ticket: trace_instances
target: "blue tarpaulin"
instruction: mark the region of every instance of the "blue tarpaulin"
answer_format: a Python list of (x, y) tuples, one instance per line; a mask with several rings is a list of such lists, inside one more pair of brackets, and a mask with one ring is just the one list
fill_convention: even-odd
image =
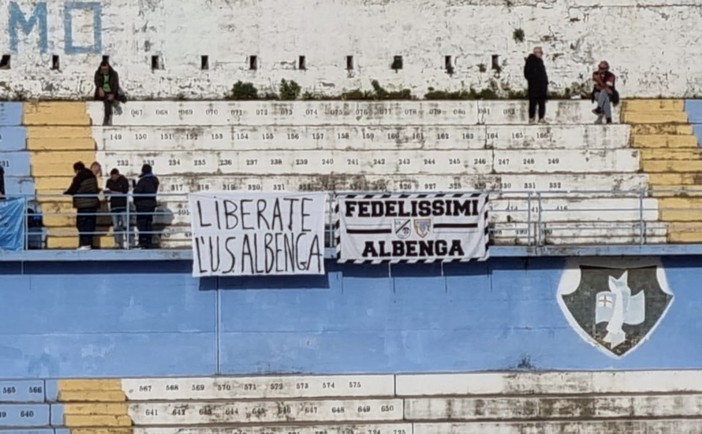
[(0, 200), (0, 250), (18, 251), (23, 249), (24, 245), (25, 229), (24, 219), (25, 199), (21, 198)]

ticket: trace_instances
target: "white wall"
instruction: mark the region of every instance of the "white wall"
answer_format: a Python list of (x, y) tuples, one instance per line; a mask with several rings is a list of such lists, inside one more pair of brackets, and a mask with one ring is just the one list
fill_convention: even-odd
[[(273, 89), (282, 78), (297, 81), (306, 90), (329, 94), (356, 87), (370, 88), (370, 79), (377, 79), (388, 88), (409, 87), (421, 97), (430, 85), (438, 89), (486, 88), (491, 80), (512, 89), (523, 89), (522, 69), (524, 56), (534, 45), (542, 45), (546, 52), (546, 62), (554, 91), (586, 82), (599, 59), (608, 59), (619, 77), (619, 86), (624, 96), (647, 96), (682, 97), (702, 94), (702, 75), (698, 74), (702, 50), (698, 26), (702, 19), (702, 8), (696, 0), (436, 0), (120, 0), (80, 2), (81, 11), (63, 1), (16, 0), (26, 20), (30, 19), (37, 5), (37, 22), (26, 36), (9, 0), (0, 0), (0, 20), (10, 24), (0, 36), (0, 44), (12, 58), (10, 70), (0, 70), (0, 96), (47, 98), (83, 98), (93, 95), (92, 75), (103, 53), (110, 55), (131, 97), (156, 98), (220, 98), (236, 80), (252, 81), (261, 89)], [(389, 69), (394, 55), (404, 55), (404, 69), (398, 72)], [(165, 70), (151, 71), (151, 55), (162, 55)], [(451, 76), (444, 71), (445, 55), (453, 56), (456, 72)], [(260, 70), (248, 71), (247, 56), (258, 55)], [(50, 71), (51, 55), (60, 55), (61, 71)], [(200, 71), (200, 55), (209, 55), (210, 71)], [(297, 56), (306, 55), (307, 71), (296, 70)], [(519, 43), (512, 38), (516, 28), (525, 30), (525, 42)], [(355, 70), (346, 72), (346, 55), (354, 55)], [(492, 56), (499, 55), (500, 75), (491, 70)], [(12, 27), (16, 29), (18, 44), (11, 44)], [(43, 21), (47, 29), (45, 41), (39, 36)], [(487, 72), (479, 72), (480, 63), (487, 67)]]

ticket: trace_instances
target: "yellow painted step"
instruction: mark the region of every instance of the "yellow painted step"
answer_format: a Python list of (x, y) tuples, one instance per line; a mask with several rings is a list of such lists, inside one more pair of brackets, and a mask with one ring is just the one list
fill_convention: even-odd
[(28, 139), (60, 138), (76, 138), (81, 139), (88, 138), (92, 138), (93, 136), (92, 128), (85, 126), (32, 126), (26, 128), (27, 136)]
[(85, 102), (65, 102), (29, 102), (24, 104), (24, 110), (23, 125), (27, 126), (44, 125), (50, 125), (87, 126), (91, 126), (91, 120), (87, 112), (87, 107)]
[(674, 160), (667, 160), (663, 161), (659, 160), (641, 160), (641, 166), (642, 170), (647, 173), (673, 173), (696, 172), (702, 172), (702, 160), (692, 160), (688, 161)]
[(662, 198), (658, 199), (659, 216), (661, 220), (666, 221), (693, 222), (696, 221), (702, 223), (702, 197), (687, 198), (683, 197), (677, 197), (673, 198)]
[(88, 428), (77, 428), (71, 429), (71, 434), (132, 434), (133, 430), (130, 428), (97, 428), (92, 427)]
[(31, 151), (52, 151), (75, 150), (89, 150), (95, 152), (96, 150), (96, 144), (93, 138), (89, 137), (84, 138), (33, 138), (27, 139), (27, 149)]
[(632, 143), (634, 147), (645, 148), (698, 148), (698, 140), (696, 136), (692, 135), (681, 135), (664, 134), (660, 135), (632, 135)]
[(128, 427), (132, 425), (132, 419), (127, 415), (99, 415), (95, 416), (87, 415), (65, 415), (64, 420), (65, 426), (69, 428), (76, 427)]
[(69, 415), (128, 415), (127, 403), (90, 403), (88, 404), (64, 404), (64, 414)]
[(660, 161), (671, 160), (691, 160), (702, 159), (702, 149), (694, 148), (696, 149), (676, 149), (654, 148), (640, 149), (640, 158), (643, 160), (656, 160)]
[[(73, 233), (69, 235), (58, 236), (49, 234), (47, 238), (47, 248), (52, 249), (62, 249), (75, 250), (78, 246), (78, 236), (76, 230), (73, 228)], [(105, 249), (110, 249), (115, 247), (114, 238), (111, 236), (104, 235), (106, 236), (95, 236), (93, 246)], [(89, 399), (86, 401), (103, 401), (108, 402), (111, 400)], [(69, 233), (69, 229), (62, 229), (61, 233)], [(75, 402), (74, 395), (69, 395)], [(120, 400), (114, 399), (111, 401), (122, 401)], [(74, 392), (65, 392), (70, 394)], [(79, 400), (77, 402), (85, 402)]]
[(643, 99), (641, 100), (625, 100), (622, 104), (622, 111), (625, 112), (636, 111), (640, 112), (663, 111), (684, 111), (684, 100), (674, 99)]
[(699, 186), (702, 190), (702, 172), (696, 173), (657, 173), (649, 174), (649, 185), (655, 188), (655, 186)]
[(96, 156), (95, 151), (43, 151), (34, 153), (31, 159), (32, 171), (32, 175), (36, 177), (45, 176), (74, 176), (73, 164), (78, 161), (82, 161), (87, 167), (95, 160)]
[(57, 191), (62, 192), (66, 190), (70, 185), (72, 181), (72, 176), (56, 176), (54, 177), (34, 177), (35, 186), (36, 190), (40, 193), (47, 192), (52, 192)]
[(687, 113), (675, 111), (661, 111), (657, 112), (623, 112), (621, 115), (621, 123), (641, 124), (662, 123), (679, 123), (684, 124), (688, 122)]
[(631, 130), (632, 136), (643, 135), (666, 135), (670, 134), (677, 135), (693, 135), (693, 129), (692, 125), (678, 124), (638, 124), (636, 125), (632, 125)]
[(700, 222), (673, 222), (668, 225), (668, 241), (672, 243), (702, 243), (702, 221)]
[(61, 391), (90, 390), (115, 390), (120, 391), (122, 390), (121, 381), (118, 379), (62, 379), (58, 381), (58, 390)]

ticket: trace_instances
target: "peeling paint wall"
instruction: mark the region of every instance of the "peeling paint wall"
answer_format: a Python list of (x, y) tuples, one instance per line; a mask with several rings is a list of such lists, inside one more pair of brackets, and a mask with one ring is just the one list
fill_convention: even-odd
[[(696, 73), (702, 49), (698, 27), (702, 19), (702, 7), (697, 0), (577, 0), (347, 0), (195, 0), (178, 2), (161, 0), (64, 1), (0, 0), (0, 19), (8, 25), (0, 35), (0, 43), (11, 57), (10, 70), (0, 70), (0, 95), (12, 98), (84, 98), (92, 96), (94, 71), (102, 55), (109, 55), (122, 77), (124, 86), (132, 98), (220, 98), (238, 80), (251, 81), (261, 90), (276, 90), (281, 79), (296, 80), (305, 90), (331, 95), (356, 87), (369, 88), (372, 78), (389, 88), (409, 87), (420, 97), (430, 86), (438, 89), (487, 88), (493, 82), (500, 89), (522, 90), (523, 57), (536, 45), (544, 46), (553, 91), (585, 84), (598, 60), (609, 59), (624, 97), (682, 97), (702, 94), (702, 75)], [(403, 56), (403, 69), (396, 71), (390, 68), (395, 56)], [(522, 28), (525, 41), (515, 41), (514, 31)], [(249, 70), (251, 56), (256, 55), (258, 70)], [(201, 70), (202, 56), (208, 56), (209, 70)], [(446, 56), (450, 56), (453, 75), (446, 72)], [(305, 56), (305, 69), (299, 69), (299, 56)], [(347, 56), (352, 56), (353, 70), (347, 70)], [(151, 70), (154, 61), (164, 69)]]

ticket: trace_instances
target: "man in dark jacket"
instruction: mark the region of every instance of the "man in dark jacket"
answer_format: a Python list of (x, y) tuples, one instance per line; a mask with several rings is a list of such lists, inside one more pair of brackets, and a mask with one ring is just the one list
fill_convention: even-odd
[(128, 202), (129, 182), (126, 177), (120, 174), (118, 168), (113, 168), (110, 173), (110, 177), (106, 183), (105, 195), (109, 197), (110, 210), (112, 219), (114, 240), (117, 248), (124, 248), (124, 234), (127, 233), (127, 245), (130, 241), (129, 226), (129, 221), (127, 211)]
[(141, 174), (137, 183), (134, 189), (134, 202), (137, 214), (137, 228), (139, 232), (139, 247), (146, 249), (152, 248), (153, 228), (153, 215), (157, 206), (156, 197), (159, 185), (158, 178), (152, 174), (152, 166), (144, 164), (141, 170)]
[(118, 73), (112, 68), (108, 62), (104, 60), (101, 63), (94, 77), (96, 89), (95, 92), (95, 99), (104, 101), (104, 115), (103, 126), (111, 125), (112, 119), (113, 106), (117, 104), (117, 100), (119, 93), (120, 86)]
[(99, 200), (97, 196), (99, 192), (97, 180), (93, 172), (86, 168), (82, 162), (76, 162), (73, 166), (75, 174), (71, 185), (63, 194), (73, 195), (73, 205), (77, 212), (76, 224), (79, 234), (79, 250), (91, 250), (96, 227), (97, 213), (99, 206)]
[(524, 75), (527, 80), (528, 84), (529, 112), (529, 123), (536, 123), (536, 109), (538, 104), (539, 123), (545, 123), (546, 102), (548, 93), (548, 78), (543, 60), (543, 52), (541, 47), (536, 47), (533, 52), (527, 58), (524, 69)]

